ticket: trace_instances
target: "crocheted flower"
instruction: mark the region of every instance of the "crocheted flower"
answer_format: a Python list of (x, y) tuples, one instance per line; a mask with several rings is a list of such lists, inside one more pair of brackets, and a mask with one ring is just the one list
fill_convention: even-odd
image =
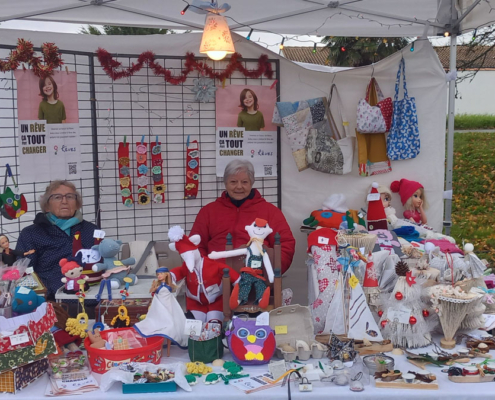
[(161, 159), (155, 159), (152, 161), (152, 165), (155, 166), (161, 166), (163, 164), (163, 160)]
[(120, 178), (120, 183), (123, 188), (129, 187), (130, 182), (130, 178), (128, 177), (122, 177), (124, 178)]
[(147, 158), (146, 155), (147, 154), (137, 154), (137, 162), (140, 163), (145, 163)]
[(165, 192), (165, 185), (161, 184), (162, 185), (155, 185), (153, 188), (153, 193), (156, 194), (161, 194)]
[(128, 188), (124, 188), (126, 189), (121, 190), (121, 195), (124, 197), (129, 197), (131, 194), (130, 190)]
[(161, 174), (162, 171), (161, 166), (154, 166), (152, 169), (152, 173), (155, 174)]
[(192, 169), (195, 169), (199, 164), (197, 160), (193, 159), (188, 162), (188, 166)]
[(148, 194), (144, 193), (140, 193), (138, 196), (138, 200), (139, 204), (144, 205), (146, 205), (150, 203), (150, 198)]
[(142, 144), (141, 144), (136, 147), (136, 150), (139, 155), (140, 154), (145, 154), (146, 152), (146, 146)]
[(128, 176), (130, 172), (129, 171), (129, 167), (127, 166), (122, 166), (120, 169), (120, 173), (125, 176)]
[(159, 174), (153, 174), (152, 176), (153, 182), (160, 182), (162, 180), (162, 176), (161, 173)]
[(133, 205), (133, 200), (130, 198), (129, 198), (125, 200), (124, 205), (127, 207), (132, 207)]
[(144, 164), (143, 164), (138, 167), (138, 172), (142, 175), (143, 175), (147, 174), (148, 170), (148, 167)]
[(217, 88), (215, 87), (214, 80), (206, 77), (201, 77), (193, 80), (194, 86), (191, 90), (195, 93), (195, 100), (199, 102), (207, 103), (214, 100), (215, 94)]
[(119, 164), (123, 166), (128, 166), (129, 164), (129, 158), (127, 157), (120, 157), (119, 160)]
[(161, 145), (154, 145), (152, 149), (152, 153), (153, 155), (157, 155), (157, 154), (161, 153)]
[(137, 182), (138, 186), (146, 186), (148, 184), (149, 180), (149, 178), (145, 175), (143, 175), (137, 178)]
[(161, 194), (156, 194), (154, 197), (154, 202), (157, 203), (161, 203), (163, 199), (163, 195)]

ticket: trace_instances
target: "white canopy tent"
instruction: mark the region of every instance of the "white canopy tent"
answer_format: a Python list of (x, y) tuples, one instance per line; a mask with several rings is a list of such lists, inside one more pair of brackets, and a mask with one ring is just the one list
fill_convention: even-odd
[[(294, 34), (377, 37), (395, 37), (434, 36), (448, 32), (451, 37), (451, 49), (450, 70), (454, 72), (456, 63), (456, 39), (458, 34), (486, 26), (495, 21), (495, 0), (348, 0), (336, 1), (314, 0), (281, 0), (277, 1), (255, 0), (232, 0), (228, 3), (233, 7), (225, 14), (232, 30), (245, 32), (251, 29), (282, 34)], [(192, 1), (182, 0), (96, 0), (0, 0), (2, 14), (0, 22), (19, 19), (76, 23), (99, 24), (177, 29), (203, 29), (204, 16), (190, 11), (180, 14), (187, 7), (194, 8)], [(452, 191), (453, 145), (455, 81), (449, 83), (449, 106), (447, 160), (445, 191)], [(444, 224), (449, 232), (451, 223), (451, 200), (446, 200)]]

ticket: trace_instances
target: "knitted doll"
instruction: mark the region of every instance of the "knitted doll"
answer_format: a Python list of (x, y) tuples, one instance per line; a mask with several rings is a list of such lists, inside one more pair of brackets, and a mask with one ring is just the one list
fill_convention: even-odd
[(424, 191), (424, 187), (419, 182), (402, 179), (401, 180), (392, 182), (391, 187), (392, 192), (400, 194), (401, 201), (405, 209), (403, 214), (405, 219), (423, 225), (427, 223), (427, 218), (424, 210), (427, 209), (427, 204)]

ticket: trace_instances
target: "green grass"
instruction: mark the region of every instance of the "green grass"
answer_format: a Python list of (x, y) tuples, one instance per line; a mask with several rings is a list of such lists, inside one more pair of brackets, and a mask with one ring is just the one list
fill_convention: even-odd
[(462, 239), (475, 245), (475, 251), (481, 258), (485, 258), (495, 267), (495, 215), (494, 211), (495, 201), (495, 132), (484, 133), (478, 132), (454, 133), (454, 155), (453, 188), (454, 197), (452, 205), (452, 219), (453, 225), (451, 233), (458, 243), (462, 243)]
[(459, 114), (455, 115), (454, 122), (454, 129), (458, 130), (483, 129), (495, 129), (495, 115), (487, 114)]

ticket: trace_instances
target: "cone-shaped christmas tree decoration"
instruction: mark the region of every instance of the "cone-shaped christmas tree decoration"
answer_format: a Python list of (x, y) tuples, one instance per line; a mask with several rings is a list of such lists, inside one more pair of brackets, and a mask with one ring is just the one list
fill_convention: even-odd
[(367, 303), (371, 306), (378, 306), (379, 304), (380, 292), (378, 280), (378, 276), (377, 271), (374, 264), (373, 259), (372, 253), (370, 252), (367, 258), (367, 261), (365, 275), (363, 282), (363, 289), (366, 296)]
[(371, 191), (368, 197), (367, 225), (369, 231), (380, 229), (388, 230), (388, 229), (386, 216), (382, 201), (379, 193), (377, 189), (379, 185), (377, 182), (373, 182)]
[(394, 346), (401, 346), (411, 348), (423, 347), (430, 344), (431, 338), (430, 332), (431, 328), (429, 317), (424, 317), (423, 310), (428, 309), (428, 306), (421, 299), (422, 286), (415, 281), (419, 278), (414, 277), (406, 263), (401, 261), (396, 264), (396, 272), (399, 277), (388, 302), (388, 307), (383, 307), (383, 313), (380, 321), (383, 337), (391, 340)]

